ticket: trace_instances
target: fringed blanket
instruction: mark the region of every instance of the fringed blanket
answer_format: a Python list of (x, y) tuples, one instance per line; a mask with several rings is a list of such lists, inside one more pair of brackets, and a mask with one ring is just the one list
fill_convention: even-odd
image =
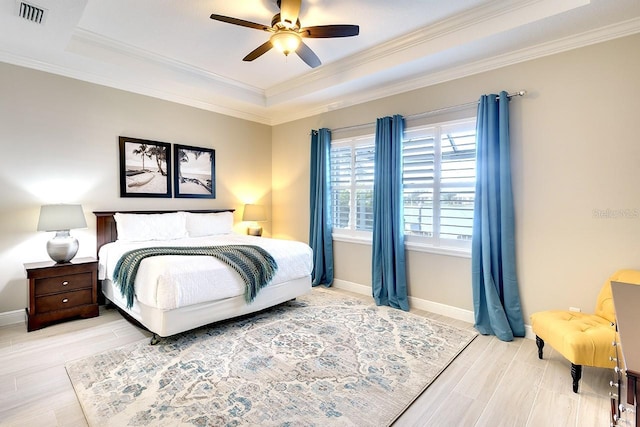
[(128, 308), (132, 307), (135, 293), (134, 284), (137, 272), (141, 261), (146, 258), (154, 256), (171, 255), (199, 255), (212, 256), (227, 264), (237, 272), (246, 284), (245, 299), (247, 303), (252, 302), (259, 290), (270, 282), (277, 270), (277, 263), (269, 253), (261, 247), (250, 245), (223, 245), (221, 246), (182, 247), (153, 247), (136, 249), (126, 253), (119, 259), (114, 271), (114, 282), (120, 286), (121, 293), (126, 299)]

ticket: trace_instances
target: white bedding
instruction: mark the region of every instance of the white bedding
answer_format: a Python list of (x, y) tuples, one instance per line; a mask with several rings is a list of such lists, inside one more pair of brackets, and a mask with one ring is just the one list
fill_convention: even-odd
[[(240, 276), (226, 264), (211, 256), (158, 256), (148, 258), (142, 261), (135, 280), (136, 298), (145, 305), (165, 310), (169, 310), (206, 302), (234, 297), (245, 294), (245, 285)], [(186, 238), (164, 241), (149, 241), (141, 242), (117, 241), (102, 246), (99, 252), (99, 280), (112, 279), (115, 267), (122, 254), (130, 250), (142, 247), (163, 246), (202, 246), (236, 244), (243, 244), (260, 246), (270, 253), (277, 263), (278, 269), (270, 285), (310, 276), (312, 268), (312, 252), (309, 246), (300, 242), (233, 234), (224, 234), (204, 237)]]

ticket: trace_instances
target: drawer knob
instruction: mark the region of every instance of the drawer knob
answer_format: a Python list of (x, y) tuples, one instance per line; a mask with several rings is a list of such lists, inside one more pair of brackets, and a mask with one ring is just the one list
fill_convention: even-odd
[(67, 286), (69, 282), (67, 281), (63, 281), (62, 284), (62, 286)]
[(66, 303), (70, 300), (68, 298), (64, 298), (62, 301), (64, 303)]

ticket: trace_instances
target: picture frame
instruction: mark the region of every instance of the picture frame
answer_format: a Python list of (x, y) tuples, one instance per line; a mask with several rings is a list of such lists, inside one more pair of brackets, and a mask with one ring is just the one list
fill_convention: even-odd
[(174, 197), (179, 198), (216, 198), (215, 159), (215, 150), (213, 149), (178, 144), (174, 144)]
[(171, 183), (171, 144), (163, 142), (120, 136), (119, 141), (120, 163), (120, 197), (143, 197), (172, 198)]

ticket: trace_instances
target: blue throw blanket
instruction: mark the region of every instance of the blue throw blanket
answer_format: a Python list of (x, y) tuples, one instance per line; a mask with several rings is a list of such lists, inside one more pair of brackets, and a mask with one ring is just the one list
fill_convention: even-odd
[(250, 245), (225, 245), (221, 246), (183, 247), (153, 247), (136, 249), (126, 253), (121, 257), (116, 265), (113, 276), (114, 282), (120, 286), (121, 293), (126, 299), (128, 308), (132, 307), (135, 293), (134, 284), (136, 275), (141, 261), (146, 258), (154, 256), (171, 255), (201, 255), (212, 256), (227, 264), (237, 272), (246, 284), (245, 299), (247, 303), (252, 302), (260, 289), (269, 283), (277, 270), (277, 263), (269, 253), (261, 247)]

